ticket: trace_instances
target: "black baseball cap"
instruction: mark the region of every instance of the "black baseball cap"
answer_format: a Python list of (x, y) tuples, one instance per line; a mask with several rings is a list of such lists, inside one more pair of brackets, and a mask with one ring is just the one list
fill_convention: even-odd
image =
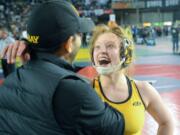
[(27, 30), (28, 38), (27, 37), (28, 42), (31, 47), (32, 48), (38, 51), (47, 52), (55, 51), (55, 50), (60, 47), (58, 46), (65, 41), (71, 36), (77, 33), (80, 33), (91, 32), (94, 26), (94, 22), (89, 18), (80, 18), (77, 11), (74, 6), (70, 3), (64, 0), (50, 0), (52, 1), (47, 1), (43, 3), (36, 5), (33, 9), (29, 18), (27, 26)]

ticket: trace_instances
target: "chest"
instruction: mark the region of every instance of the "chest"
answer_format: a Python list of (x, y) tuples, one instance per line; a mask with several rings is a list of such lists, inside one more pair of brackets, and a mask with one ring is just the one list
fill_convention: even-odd
[(141, 133), (144, 123), (145, 110), (143, 104), (139, 98), (134, 97), (134, 96), (133, 92), (132, 95), (131, 95), (123, 101), (118, 103), (114, 103), (107, 100), (106, 98), (102, 97), (101, 98), (110, 105), (117, 110), (123, 114), (125, 121), (125, 135), (141, 135)]
[(100, 86), (99, 88), (97, 84), (95, 88), (98, 94), (104, 102), (106, 102), (114, 108), (120, 112), (124, 115), (125, 123), (125, 135), (141, 135), (142, 127), (143, 129), (144, 121), (145, 109), (142, 101), (141, 100), (139, 93), (138, 95), (138, 91), (136, 88), (133, 84), (134, 83), (130, 83), (128, 86), (128, 91), (124, 92), (113, 91), (109, 90), (110, 91), (102, 90), (102, 89)]
[(121, 102), (126, 100), (129, 96), (129, 91), (126, 89), (125, 91), (121, 91), (118, 89), (114, 89), (116, 88), (112, 89), (103, 89), (103, 91), (102, 91), (105, 97), (111, 101), (114, 102)]

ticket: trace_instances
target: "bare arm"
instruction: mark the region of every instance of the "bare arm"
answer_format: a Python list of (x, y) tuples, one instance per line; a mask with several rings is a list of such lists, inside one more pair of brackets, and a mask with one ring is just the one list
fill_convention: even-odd
[(163, 102), (163, 101), (156, 89), (151, 85), (147, 82), (138, 82), (137, 84), (143, 99), (146, 105), (147, 111), (156, 121), (158, 124), (159, 125), (157, 135), (173, 135), (174, 131), (174, 123), (173, 118), (167, 107)]

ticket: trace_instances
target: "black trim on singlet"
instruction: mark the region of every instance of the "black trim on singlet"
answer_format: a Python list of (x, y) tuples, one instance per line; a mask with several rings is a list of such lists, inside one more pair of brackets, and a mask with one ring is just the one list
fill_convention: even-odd
[(148, 108), (146, 106), (141, 95), (137, 86), (135, 82), (133, 80), (133, 84), (134, 83), (137, 90), (140, 98), (144, 106), (145, 110)]
[(132, 94), (132, 86), (130, 81), (128, 77), (126, 76), (127, 83), (128, 87), (128, 94), (129, 94), (127, 98), (128, 99), (126, 99), (123, 101), (119, 102), (115, 102), (108, 99), (104, 93), (103, 90), (100, 80), (100, 76), (98, 77), (98, 81), (100, 89), (100, 90), (106, 100), (112, 103), (117, 104), (121, 104), (126, 102), (131, 98)]
[(93, 87), (95, 90), (95, 83), (96, 79), (93, 79)]

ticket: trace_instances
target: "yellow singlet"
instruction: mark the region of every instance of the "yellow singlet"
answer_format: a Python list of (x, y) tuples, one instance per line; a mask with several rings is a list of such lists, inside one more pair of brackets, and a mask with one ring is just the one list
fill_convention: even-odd
[(99, 80), (99, 78), (95, 78), (97, 79), (94, 79), (93, 86), (98, 94), (102, 100), (106, 102), (114, 108), (115, 108), (121, 112), (124, 116), (125, 122), (125, 135), (141, 135), (142, 129), (144, 125), (145, 111), (145, 107), (138, 89), (134, 81), (127, 78), (127, 82), (129, 90), (129, 94), (128, 98), (124, 101), (117, 103), (115, 103), (107, 99), (108, 98), (104, 95), (103, 90), (101, 84), (101, 83)]

